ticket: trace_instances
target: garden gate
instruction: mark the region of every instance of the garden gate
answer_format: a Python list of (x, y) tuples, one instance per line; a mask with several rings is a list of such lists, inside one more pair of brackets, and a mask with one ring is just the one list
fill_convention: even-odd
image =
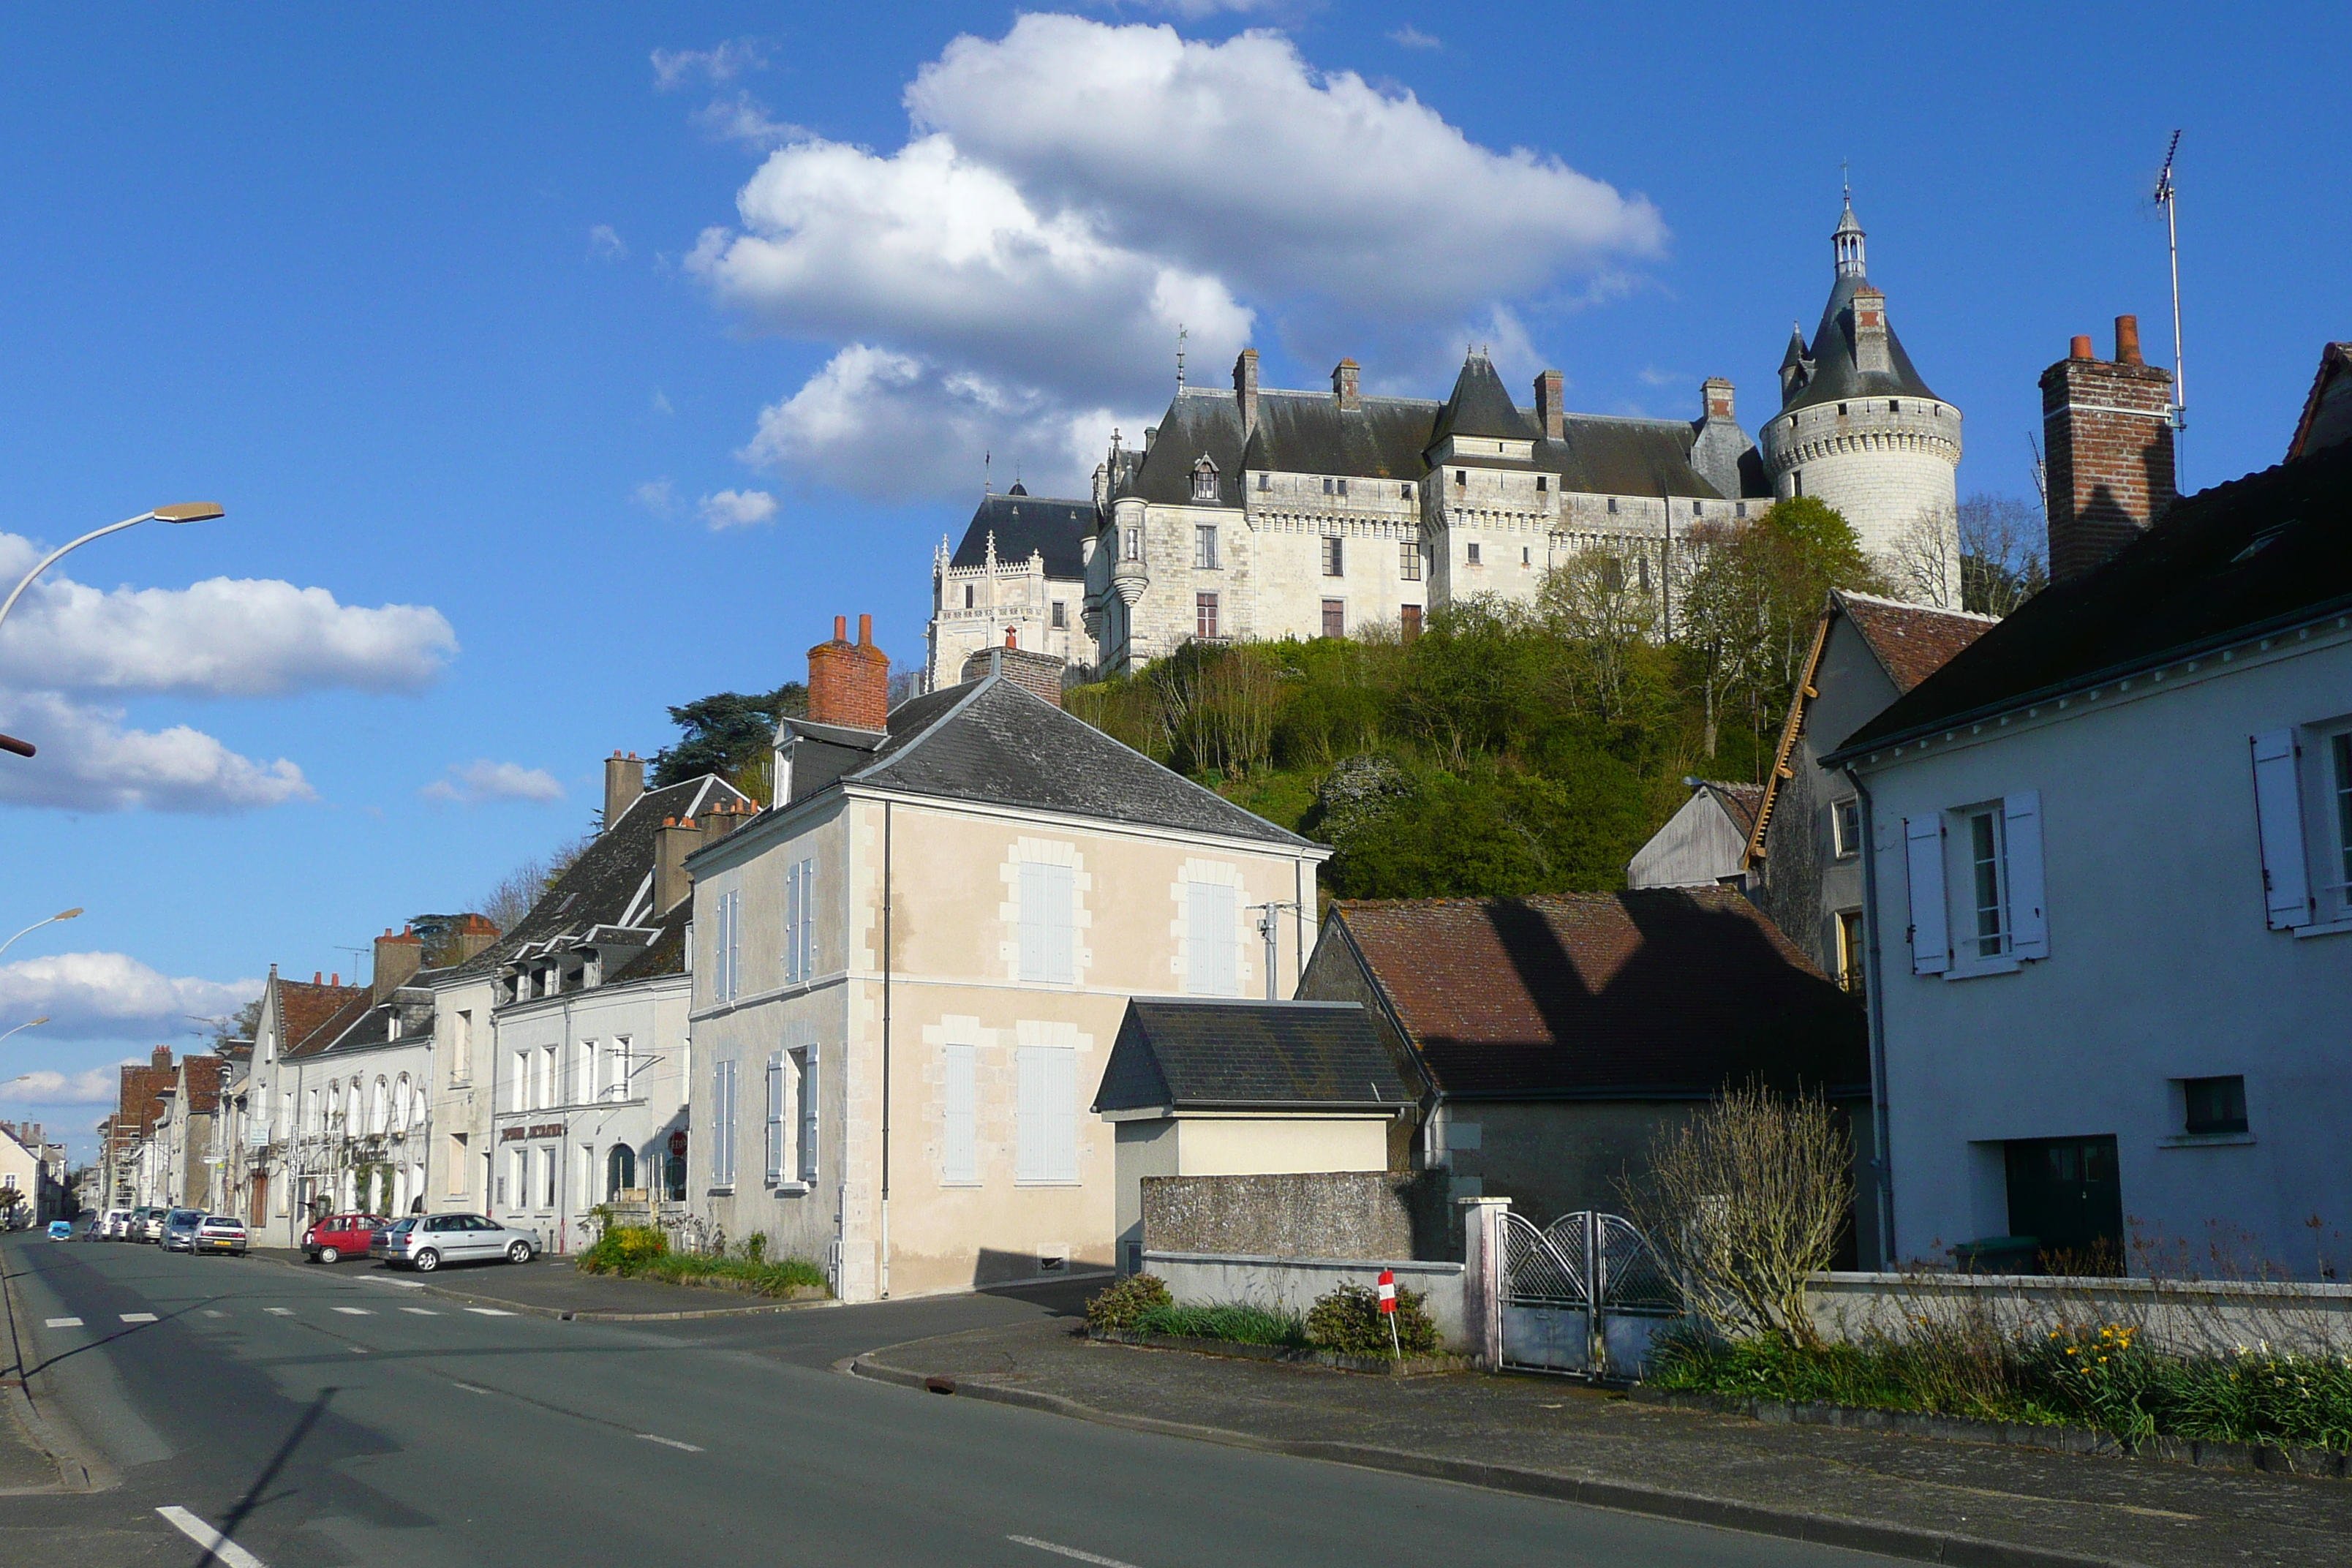
[(1501, 1284), (1502, 1363), (1523, 1369), (1580, 1374), (1594, 1379), (1637, 1375), (1653, 1334), (1683, 1313), (1680, 1293), (1655, 1250), (1628, 1219), (1595, 1211), (1571, 1212), (1543, 1228), (1507, 1210), (1502, 1218), (1503, 1273)]

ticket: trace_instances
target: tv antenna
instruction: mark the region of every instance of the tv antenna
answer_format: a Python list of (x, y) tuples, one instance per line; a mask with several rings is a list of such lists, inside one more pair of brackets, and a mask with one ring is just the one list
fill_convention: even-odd
[(2153, 199), (2165, 212), (2168, 228), (2175, 349), (2170, 418), (2175, 433), (2175, 489), (2182, 489), (2179, 482), (2181, 434), (2186, 428), (2185, 381), (2181, 352), (2181, 313), (2178, 261), (2177, 195), (2173, 174), (2181, 131), (2175, 129), (2156, 185)]
[(1185, 354), (1188, 328), (1180, 322), (1176, 353), (1176, 388), (1180, 394), (1185, 386)]

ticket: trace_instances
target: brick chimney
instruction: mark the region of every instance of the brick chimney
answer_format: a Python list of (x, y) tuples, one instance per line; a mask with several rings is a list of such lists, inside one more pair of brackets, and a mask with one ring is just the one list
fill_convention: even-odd
[(1708, 377), (1702, 384), (1703, 419), (1732, 420), (1735, 416), (1735, 384), (1727, 379), (1720, 377)]
[(1539, 423), (1547, 438), (1559, 441), (1564, 437), (1564, 375), (1556, 370), (1546, 370), (1537, 377), (1534, 384), (1535, 405)]
[(1332, 371), (1332, 388), (1339, 408), (1343, 411), (1358, 411), (1360, 407), (1360, 365), (1350, 358), (1343, 358)]
[(853, 644), (846, 639), (846, 616), (836, 616), (834, 639), (809, 649), (808, 720), (812, 722), (872, 731), (886, 731), (888, 707), (888, 660), (885, 654), (872, 644), (870, 615), (860, 615), (858, 641)]
[(1240, 416), (1244, 447), (1254, 432), (1257, 419), (1259, 383), (1258, 354), (1255, 349), (1244, 348), (1238, 355), (1234, 367), (1233, 378)]
[(705, 831), (692, 819), (666, 818), (655, 836), (654, 891), (653, 916), (659, 920), (690, 894), (692, 882), (684, 864), (686, 858), (702, 845)]
[(1062, 682), (1066, 660), (1059, 656), (1006, 647), (980, 649), (966, 658), (960, 673), (960, 682), (969, 682), (995, 673), (1058, 707), (1062, 705)]
[(450, 940), (454, 944), (454, 953), (446, 962), (452, 964), (464, 962), (486, 950), (498, 941), (500, 933), (497, 927), (479, 913), (467, 913), (458, 920), (451, 932)]
[(2097, 361), (2087, 334), (2074, 337), (2068, 358), (2050, 366), (2041, 376), (2044, 419), (2050, 574), (2055, 583), (2090, 571), (2147, 528), (2176, 500), (2170, 374), (2142, 360), (2136, 316), (2116, 317), (2115, 360)]
[(1855, 289), (1851, 301), (1857, 371), (1888, 373), (1893, 369), (1884, 293), (1865, 282)]
[(632, 752), (625, 756), (616, 749), (604, 765), (603, 828), (608, 831), (645, 790), (645, 763)]
[(405, 927), (398, 935), (388, 929), (373, 943), (373, 1001), (382, 1004), (422, 967), (423, 942)]
[(151, 1057), (151, 1065), (155, 1070), (171, 1070), (173, 1065), (171, 1047), (160, 1045), (153, 1047)]

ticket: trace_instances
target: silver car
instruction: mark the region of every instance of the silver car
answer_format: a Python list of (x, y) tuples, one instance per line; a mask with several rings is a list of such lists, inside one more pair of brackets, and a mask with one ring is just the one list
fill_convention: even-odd
[(408, 1267), (425, 1273), (447, 1264), (500, 1259), (516, 1264), (527, 1263), (542, 1248), (538, 1232), (507, 1227), (474, 1213), (404, 1216), (373, 1233), (369, 1255), (392, 1266)]

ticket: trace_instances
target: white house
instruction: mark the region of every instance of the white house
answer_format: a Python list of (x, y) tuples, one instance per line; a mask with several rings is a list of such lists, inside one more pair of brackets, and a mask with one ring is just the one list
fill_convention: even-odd
[[(1822, 759), (1854, 780), (1867, 847), (1870, 987), (1896, 1257), (1923, 1258), (1971, 1240), (2031, 1237), (2042, 1253), (2116, 1248), (2211, 1272), (2260, 1265), (2307, 1279), (2352, 1266), (2352, 1164), (2344, 1158), (2342, 1110), (2352, 1092), (2352, 444), (2299, 442), (2288, 463), (2182, 500), (2102, 565), (2046, 589)], [(2070, 484), (2052, 497), (2053, 559), (2080, 558), (2074, 526), (2114, 524), (2071, 498), (2121, 493), (2098, 474), (2115, 444), (2074, 443), (2067, 418), (2053, 417), (2053, 472), (2064, 446)]]

